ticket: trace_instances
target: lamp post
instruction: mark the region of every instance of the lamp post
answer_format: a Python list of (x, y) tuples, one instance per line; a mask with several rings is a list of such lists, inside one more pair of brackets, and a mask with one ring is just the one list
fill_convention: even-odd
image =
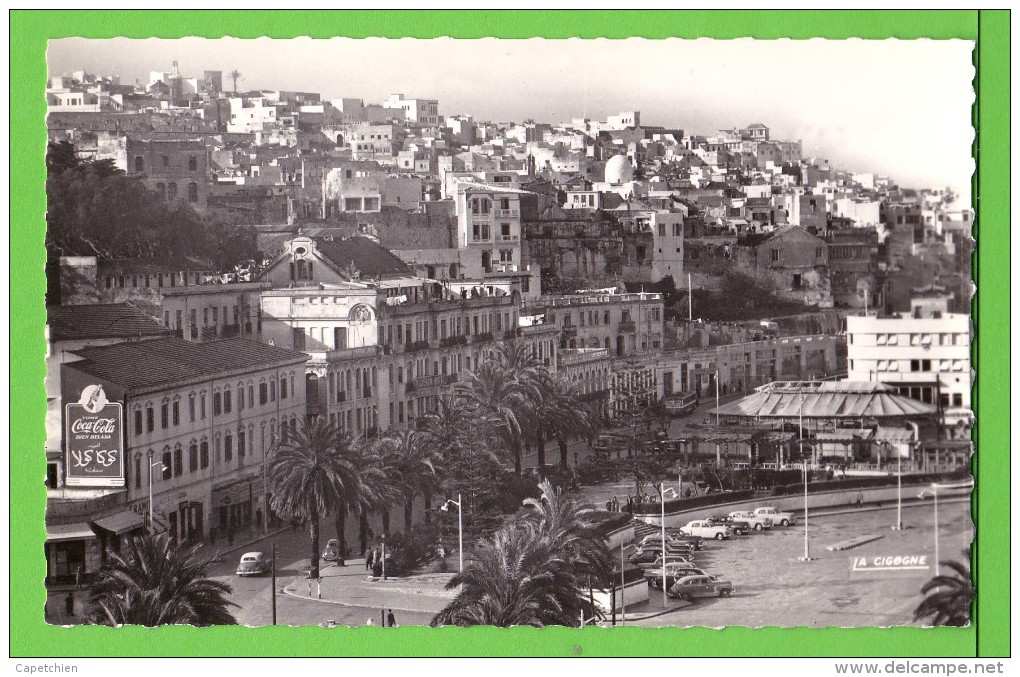
[(161, 462), (150, 463), (148, 478), (149, 517), (149, 534), (152, 535), (155, 533), (154, 522), (154, 509), (153, 496), (152, 473), (152, 469), (157, 466), (161, 468), (161, 471), (165, 469), (165, 465)]
[(897, 468), (897, 509), (896, 524), (891, 528), (894, 530), (900, 530), (905, 529), (902, 520), (902, 454), (897, 450), (897, 457), (898, 461)]
[(810, 556), (808, 533), (808, 465), (803, 453), (803, 402), (804, 396), (802, 391), (800, 397), (799, 428), (799, 450), (803, 469), (804, 485), (804, 555), (797, 560), (807, 562), (815, 559)]
[(447, 512), (451, 504), (456, 505), (458, 509), (458, 527), (459, 545), (458, 549), (459, 565), (459, 571), (463, 573), (463, 532), (462, 509), (462, 501), (461, 494), (458, 494), (458, 498), (456, 501), (449, 499), (440, 507), (440, 511)]
[(720, 404), (719, 377), (719, 370), (715, 370), (715, 379), (716, 401), (716, 426), (718, 427), (720, 423), (720, 419), (719, 408)]
[(938, 502), (937, 498), (938, 494), (938, 485), (933, 483), (932, 488), (934, 503), (934, 533), (935, 555), (935, 573), (938, 577), (940, 568), (939, 559), (939, 534), (938, 511)]
[(664, 483), (660, 483), (661, 515), (661, 536), (662, 540), (660, 557), (661, 561), (662, 589), (663, 593), (663, 608), (665, 609), (667, 601), (666, 568), (666, 546), (665, 523), (665, 498), (667, 491), (675, 497), (676, 495), (672, 488), (666, 488)]

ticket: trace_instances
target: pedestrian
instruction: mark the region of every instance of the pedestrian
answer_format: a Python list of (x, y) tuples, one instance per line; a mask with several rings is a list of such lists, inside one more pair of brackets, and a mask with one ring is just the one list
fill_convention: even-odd
[(606, 511), (611, 513), (612, 509), (612, 501), (607, 499), (606, 504)]
[(81, 565), (78, 565), (75, 572), (75, 587), (78, 591), (81, 589), (82, 569)]
[(228, 528), (227, 535), (228, 544), (232, 545), (234, 540), (234, 528), (232, 523)]
[(257, 509), (256, 512), (256, 522), (259, 527), (263, 526), (263, 515), (261, 509)]
[(75, 617), (74, 606), (75, 602), (73, 593), (69, 592), (65, 599), (65, 608), (66, 612), (69, 617)]
[(364, 556), (365, 556), (365, 570), (370, 572), (372, 565), (374, 552), (366, 548)]
[(387, 619), (386, 621), (387, 627), (396, 627), (396, 623), (395, 616), (392, 610), (393, 609), (389, 609), (387, 615)]

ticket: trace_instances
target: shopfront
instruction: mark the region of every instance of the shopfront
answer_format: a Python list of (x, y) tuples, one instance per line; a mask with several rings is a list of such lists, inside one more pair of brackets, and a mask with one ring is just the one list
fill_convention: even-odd
[(132, 537), (144, 535), (145, 518), (140, 514), (132, 510), (124, 510), (112, 515), (95, 520), (92, 524), (94, 530), (99, 540), (101, 558), (105, 561), (107, 552), (121, 553), (123, 548)]
[(47, 577), (47, 584), (73, 584), (79, 571), (84, 575), (92, 574), (98, 570), (101, 565), (99, 541), (96, 535), (86, 522), (57, 525), (47, 525), (46, 556), (48, 566)]
[(261, 489), (261, 478), (251, 476), (213, 487), (212, 494), (213, 515), (212, 524), (220, 534), (226, 535), (232, 530), (250, 529), (261, 525), (254, 524), (256, 510), (260, 513)]

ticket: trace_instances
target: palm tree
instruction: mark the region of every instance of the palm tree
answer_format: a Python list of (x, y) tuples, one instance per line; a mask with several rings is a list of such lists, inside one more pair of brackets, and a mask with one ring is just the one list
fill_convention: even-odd
[(396, 475), (399, 479), (399, 488), (404, 500), (404, 528), (408, 533), (412, 530), (414, 499), (419, 495), (424, 496), (426, 512), (429, 508), (431, 497), (437, 489), (436, 480), (436, 467), (431, 457), (430, 450), (426, 443), (426, 436), (422, 431), (409, 430), (405, 431), (394, 431), (384, 438), (383, 445), (389, 449)]
[(233, 83), (233, 89), (236, 94), (237, 91), (237, 84), (238, 80), (243, 79), (241, 72), (235, 69), (228, 73), (228, 77), (232, 79)]
[(459, 393), (475, 415), (477, 424), (483, 426), (491, 426), (498, 431), (506, 454), (513, 461), (515, 473), (520, 475), (522, 471), (522, 450), (524, 441), (523, 424), (533, 404), (540, 396), (533, 373), (527, 369), (515, 370), (506, 368), (501, 360), (485, 361), (474, 373), (469, 372), (467, 381), (459, 385)]
[(593, 507), (580, 504), (556, 491), (548, 480), (543, 480), (539, 486), (541, 497), (525, 499), (524, 505), (527, 510), (524, 517), (557, 546), (579, 575), (589, 576), (598, 581), (606, 580), (612, 572), (611, 556), (604, 539), (598, 531), (598, 522), (595, 517), (596, 512)]
[(359, 484), (357, 468), (344, 456), (336, 450), (348, 443), (340, 434), (336, 426), (318, 416), (309, 422), (303, 422), (301, 427), (287, 442), (280, 444), (271, 459), (269, 478), (272, 508), (278, 514), (305, 520), (309, 523), (310, 543), (309, 578), (319, 578), (319, 524), (322, 517), (340, 508), (342, 497), (357, 491)]
[(942, 561), (942, 565), (951, 569), (954, 575), (941, 575), (933, 577), (922, 586), (921, 593), (926, 596), (914, 612), (914, 621), (928, 619), (931, 626), (948, 626), (963, 627), (970, 623), (970, 612), (974, 591), (969, 568), (963, 564), (953, 561)]
[(606, 581), (612, 573), (611, 557), (604, 540), (597, 532), (594, 511), (556, 493), (548, 480), (539, 485), (542, 493), (540, 499), (527, 499), (524, 503), (526, 511), (522, 517), (500, 529), (492, 538), (481, 541), (476, 547), (470, 564), (447, 584), (448, 589), (463, 586), (457, 598), (433, 619), (432, 625), (494, 625), (499, 627), (561, 625), (578, 626), (582, 614), (588, 618), (601, 615), (585, 591), (591, 581)]
[(336, 536), (341, 548), (341, 554), (338, 562), (338, 566), (344, 566), (344, 551), (346, 547), (346, 521), (350, 514), (359, 514), (359, 509), (362, 502), (372, 490), (377, 471), (371, 447), (363, 437), (354, 435), (348, 432), (340, 432), (337, 437), (337, 443), (332, 450), (337, 456), (337, 462), (350, 471), (350, 480), (342, 487), (343, 491), (336, 498), (336, 519), (335, 524)]
[(447, 589), (462, 588), (455, 599), (434, 617), (431, 626), (455, 625), (460, 626), (489, 625), (499, 627), (560, 625), (577, 626), (583, 609), (591, 609), (569, 561), (562, 557), (555, 544), (530, 523), (522, 522), (503, 527), (491, 537), (480, 542), (474, 550), (472, 559), (461, 573), (454, 576), (447, 585)]
[(99, 570), (97, 582), (91, 592), (89, 618), (92, 623), (111, 626), (134, 624), (150, 627), (171, 624), (185, 624), (198, 626), (221, 625), (235, 625), (236, 621), (228, 607), (237, 606), (226, 599), (232, 590), (228, 584), (207, 579), (204, 570), (208, 563), (197, 559), (198, 543), (189, 546), (177, 545), (166, 533), (154, 536), (136, 537), (127, 544), (124, 553), (110, 552), (108, 562)]

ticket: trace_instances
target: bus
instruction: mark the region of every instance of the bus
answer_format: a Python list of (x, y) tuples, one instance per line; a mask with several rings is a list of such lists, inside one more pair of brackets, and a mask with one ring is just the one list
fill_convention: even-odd
[(665, 397), (665, 406), (668, 413), (673, 416), (683, 416), (692, 413), (695, 409), (698, 403), (698, 398), (696, 393), (690, 392), (674, 394)]

